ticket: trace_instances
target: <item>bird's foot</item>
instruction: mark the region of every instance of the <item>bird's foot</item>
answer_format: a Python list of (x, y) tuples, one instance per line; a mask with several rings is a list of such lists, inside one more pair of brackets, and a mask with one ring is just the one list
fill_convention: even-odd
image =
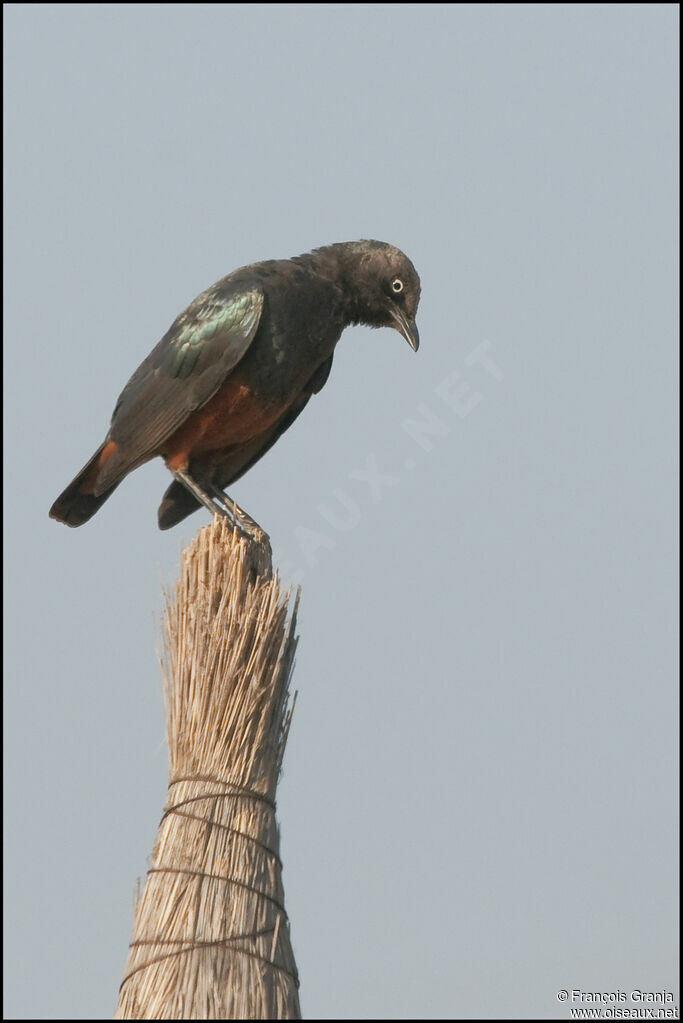
[(268, 534), (260, 527), (258, 523), (254, 520), (226, 495), (221, 492), (215, 496), (215, 501), (218, 512), (227, 518), (242, 537), (252, 542), (265, 547), (270, 552), (270, 540)]
[(212, 513), (225, 517), (243, 538), (264, 547), (270, 557), (271, 548), (268, 534), (222, 490), (209, 481), (203, 481), (200, 485), (186, 470), (172, 470), (175, 478), (192, 493), (194, 497)]

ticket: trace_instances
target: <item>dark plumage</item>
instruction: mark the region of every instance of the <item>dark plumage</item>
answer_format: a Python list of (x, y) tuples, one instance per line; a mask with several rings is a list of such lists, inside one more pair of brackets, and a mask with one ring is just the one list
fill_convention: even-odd
[(238, 269), (198, 296), (175, 322), (130, 379), (117, 401), (108, 434), (100, 448), (52, 506), (50, 516), (75, 527), (89, 519), (130, 471), (157, 455), (163, 457), (176, 478), (166, 492), (159, 510), (159, 528), (170, 528), (203, 503), (213, 511), (228, 512), (247, 532), (250, 521), (221, 491), (244, 473), (274, 444), (328, 379), (336, 344), (346, 326), (361, 323), (376, 327), (391, 326), (399, 330), (416, 351), (419, 343), (415, 317), (420, 295), (420, 280), (411, 262), (401, 251), (383, 242), (361, 241), (328, 246), (289, 260), (266, 261)]

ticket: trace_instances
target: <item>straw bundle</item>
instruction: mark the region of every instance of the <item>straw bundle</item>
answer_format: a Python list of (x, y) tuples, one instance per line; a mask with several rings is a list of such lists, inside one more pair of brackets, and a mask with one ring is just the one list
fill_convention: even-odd
[(294, 636), (296, 607), (288, 623), (288, 594), (282, 595), (266, 547), (241, 540), (217, 517), (182, 554), (180, 579), (173, 594), (166, 594), (164, 673), (171, 780), (145, 886), (136, 908), (132, 939), (115, 1019), (299, 1019), (298, 983), (284, 902), (275, 807), (275, 793), (289, 724), (288, 689), (296, 643)]

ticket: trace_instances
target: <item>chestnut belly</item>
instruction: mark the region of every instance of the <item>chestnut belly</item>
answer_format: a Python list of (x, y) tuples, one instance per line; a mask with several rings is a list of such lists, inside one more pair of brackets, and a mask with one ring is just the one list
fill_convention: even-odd
[(245, 383), (230, 376), (209, 402), (191, 414), (188, 418), (165, 443), (163, 454), (169, 467), (179, 469), (187, 466), (190, 459), (197, 455), (223, 449), (247, 442), (268, 430), (285, 412), (289, 403), (277, 402), (261, 398), (253, 393)]

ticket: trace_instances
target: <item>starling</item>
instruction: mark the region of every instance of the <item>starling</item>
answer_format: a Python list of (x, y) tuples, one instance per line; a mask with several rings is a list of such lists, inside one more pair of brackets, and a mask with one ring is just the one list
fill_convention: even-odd
[(415, 318), (420, 292), (420, 280), (410, 260), (399, 249), (382, 242), (367, 240), (329, 245), (291, 259), (260, 262), (236, 270), (199, 295), (178, 318), (131, 377), (116, 403), (108, 432), (101, 446), (51, 507), (50, 516), (74, 528), (88, 521), (130, 471), (160, 455), (175, 478), (163, 496), (158, 515), (160, 529), (171, 528), (202, 504), (212, 512), (227, 515), (242, 532), (253, 535), (258, 526), (223, 492), (269, 450), (328, 379), (336, 345), (345, 327), (354, 324), (395, 327), (416, 351), (420, 342)]

